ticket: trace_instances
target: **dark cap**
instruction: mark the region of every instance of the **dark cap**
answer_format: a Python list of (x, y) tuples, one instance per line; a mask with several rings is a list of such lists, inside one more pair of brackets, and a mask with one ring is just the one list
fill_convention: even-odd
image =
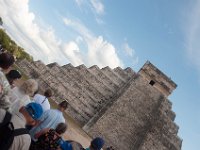
[(101, 150), (102, 146), (103, 148), (104, 143), (105, 143), (103, 139), (99, 137), (98, 137), (94, 139), (93, 139), (91, 143), (92, 148), (94, 148), (96, 150)]

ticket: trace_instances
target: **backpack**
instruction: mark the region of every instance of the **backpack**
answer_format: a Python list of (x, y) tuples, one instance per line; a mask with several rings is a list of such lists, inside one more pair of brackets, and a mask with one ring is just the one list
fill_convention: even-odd
[(3, 150), (8, 150), (12, 144), (15, 137), (16, 136), (22, 135), (25, 134), (29, 134), (29, 131), (28, 130), (24, 128), (14, 129), (13, 123), (11, 121), (12, 115), (8, 112), (6, 110), (6, 114), (2, 123), (0, 123), (0, 149)]
[(61, 138), (56, 132), (54, 129), (50, 129), (48, 132), (40, 136), (36, 142), (32, 142), (30, 148), (30, 150), (56, 150), (60, 147), (59, 142)]

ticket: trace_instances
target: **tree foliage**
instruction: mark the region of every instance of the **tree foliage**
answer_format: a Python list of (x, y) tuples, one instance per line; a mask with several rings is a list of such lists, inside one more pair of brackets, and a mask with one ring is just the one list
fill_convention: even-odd
[(2, 45), (3, 49), (4, 49), (11, 53), (18, 59), (26, 59), (30, 61), (33, 61), (33, 57), (26, 52), (25, 51), (22, 47), (18, 46), (7, 34), (3, 29), (0, 29), (0, 44)]

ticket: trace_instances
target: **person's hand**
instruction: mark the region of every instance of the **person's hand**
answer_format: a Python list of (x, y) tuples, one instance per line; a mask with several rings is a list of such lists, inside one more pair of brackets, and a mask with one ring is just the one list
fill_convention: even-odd
[(39, 132), (35, 134), (34, 137), (36, 139), (38, 139), (40, 135), (40, 132)]

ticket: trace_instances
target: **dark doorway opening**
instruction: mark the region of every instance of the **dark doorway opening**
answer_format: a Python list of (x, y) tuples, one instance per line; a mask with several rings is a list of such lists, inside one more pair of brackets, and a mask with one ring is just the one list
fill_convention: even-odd
[(148, 83), (152, 86), (155, 84), (155, 81), (152, 80)]

